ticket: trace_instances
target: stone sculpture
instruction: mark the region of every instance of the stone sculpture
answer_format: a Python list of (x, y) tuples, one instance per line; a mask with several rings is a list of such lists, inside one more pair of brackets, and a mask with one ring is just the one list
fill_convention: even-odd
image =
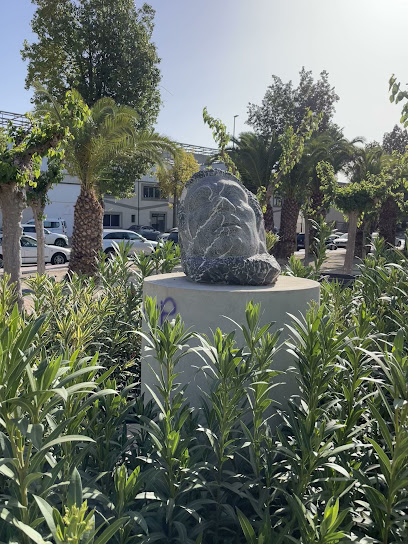
[(254, 194), (247, 190), (235, 176), (221, 170), (212, 169), (197, 172), (187, 184), (182, 193), (179, 206), (179, 236), (182, 263), (184, 272), (190, 279), (197, 282), (248, 285), (269, 285), (274, 283), (280, 272), (280, 267), (275, 258), (267, 253), (263, 217), (260, 206)]

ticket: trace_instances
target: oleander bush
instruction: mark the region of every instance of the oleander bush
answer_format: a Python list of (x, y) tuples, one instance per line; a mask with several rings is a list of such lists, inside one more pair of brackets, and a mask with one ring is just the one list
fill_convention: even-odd
[[(260, 306), (248, 304), (239, 344), (235, 334), (216, 329), (211, 339), (186, 329), (180, 317), (160, 324), (160, 312), (151, 298), (141, 306), (141, 280), (162, 267), (150, 264), (145, 256), (131, 262), (121, 250), (112, 261), (102, 261), (95, 281), (76, 277), (60, 285), (42, 277), (31, 281), (31, 312), (18, 314), (4, 276), (0, 285), (0, 543), (187, 544), (265, 544), (408, 543), (408, 257), (378, 240), (372, 253), (360, 265), (360, 274), (351, 288), (322, 281), (321, 307), (312, 307), (306, 317), (288, 316), (290, 339), (285, 341), (273, 325), (260, 326)], [(203, 397), (200, 414), (189, 406), (186, 393), (178, 383), (179, 363), (194, 339), (197, 361), (212, 378), (211, 392)], [(156, 383), (152, 390), (153, 400), (145, 404), (138, 394), (138, 373), (126, 363), (138, 360), (141, 315), (146, 319), (145, 342), (159, 363)], [(285, 409), (274, 404), (274, 390), (281, 378), (274, 369), (283, 349), (292, 351), (300, 390)], [(177, 256), (167, 247), (160, 259), (177, 263)]]

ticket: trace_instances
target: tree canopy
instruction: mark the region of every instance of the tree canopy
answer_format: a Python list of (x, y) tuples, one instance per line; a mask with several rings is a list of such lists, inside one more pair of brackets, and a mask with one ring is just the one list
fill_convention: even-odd
[(276, 75), (272, 76), (272, 84), (268, 87), (260, 106), (250, 103), (248, 107), (248, 123), (256, 132), (265, 136), (282, 135), (288, 126), (292, 126), (295, 131), (300, 127), (308, 109), (316, 115), (320, 113), (322, 117), (319, 127), (320, 132), (326, 130), (335, 110), (335, 103), (340, 99), (328, 80), (328, 75), (327, 71), (322, 71), (318, 80), (314, 80), (312, 71), (308, 71), (303, 67), (300, 72), (300, 80), (298, 86), (294, 87), (292, 81), (285, 83)]
[(167, 165), (157, 170), (157, 178), (159, 182), (161, 194), (167, 197), (180, 197), (182, 190), (193, 174), (199, 170), (199, 166), (193, 154), (180, 149), (175, 156), (174, 161), (172, 165)]
[(22, 51), (23, 60), (28, 60), (28, 71), (26, 79), (26, 88), (30, 87), (35, 81), (39, 81), (55, 99), (61, 103), (68, 89), (77, 89), (88, 106), (93, 106), (101, 97), (110, 97), (119, 105), (126, 105), (135, 109), (138, 114), (137, 122), (140, 129), (145, 129), (154, 123), (159, 112), (160, 96), (158, 85), (160, 80), (159, 61), (155, 45), (151, 40), (153, 28), (154, 11), (148, 4), (144, 4), (140, 9), (136, 9), (133, 0), (32, 0), (37, 8), (31, 23), (32, 29), (38, 39), (32, 43), (25, 41)]
[(391, 154), (394, 152), (397, 152), (403, 155), (406, 151), (408, 146), (408, 130), (404, 129), (397, 125), (395, 125), (392, 131), (384, 134), (382, 147), (386, 153)]

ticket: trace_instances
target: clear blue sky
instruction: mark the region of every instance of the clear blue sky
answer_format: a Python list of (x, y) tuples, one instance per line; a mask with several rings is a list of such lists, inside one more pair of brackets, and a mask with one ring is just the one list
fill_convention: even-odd
[[(388, 102), (388, 79), (393, 72), (404, 82), (408, 82), (408, 0), (149, 0), (156, 10), (155, 40), (161, 59), (163, 104), (157, 126), (159, 131), (181, 142), (213, 146), (210, 130), (202, 123), (202, 110), (205, 105), (211, 114), (221, 118), (232, 133), (233, 117), (238, 114), (236, 132), (248, 129), (246, 122), (248, 102), (260, 103), (273, 73), (285, 80), (293, 79), (296, 83), (298, 72), (303, 65), (317, 74), (325, 68), (329, 73), (331, 81), (340, 97), (334, 120), (344, 128), (347, 137), (363, 136), (370, 140), (381, 140), (383, 134), (399, 122), (400, 108)], [(1, 62), (0, 110), (23, 112), (30, 108), (30, 92), (24, 90), (25, 67), (19, 53), (24, 39), (33, 40), (29, 24), (35, 8), (29, 0), (1, 0), (0, 40)]]

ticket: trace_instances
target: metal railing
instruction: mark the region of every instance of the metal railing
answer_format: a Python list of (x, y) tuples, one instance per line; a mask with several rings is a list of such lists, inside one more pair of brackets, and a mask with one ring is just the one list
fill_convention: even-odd
[(19, 127), (30, 127), (30, 121), (24, 115), (17, 113), (8, 112), (0, 110), (0, 126), (7, 127), (9, 122), (13, 125)]
[[(29, 127), (30, 121), (22, 114), (9, 112), (0, 110), (0, 126), (7, 127), (9, 122), (18, 127)], [(180, 143), (176, 143), (181, 147), (187, 151), (199, 155), (210, 156), (215, 155), (218, 151), (217, 149), (201, 146), (190, 144)]]

